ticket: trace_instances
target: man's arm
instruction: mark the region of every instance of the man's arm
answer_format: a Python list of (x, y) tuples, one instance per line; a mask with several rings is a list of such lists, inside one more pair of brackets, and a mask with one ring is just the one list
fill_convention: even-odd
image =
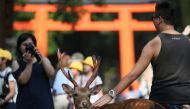
[[(140, 57), (133, 69), (128, 73), (129, 74), (125, 76), (113, 90), (114, 90), (115, 94), (116, 95), (120, 93), (126, 88), (135, 80), (139, 77), (148, 66), (152, 59), (155, 59), (157, 56), (158, 55), (161, 44), (160, 39), (157, 37), (155, 38), (151, 41), (144, 47)], [(110, 95), (106, 94), (93, 104), (94, 107), (100, 107), (104, 105), (105, 104), (109, 103), (112, 99), (112, 97)]]
[(152, 42), (149, 42), (143, 49), (143, 50), (139, 59), (134, 67), (131, 71), (132, 72), (127, 73), (129, 74), (125, 76), (121, 81), (114, 89), (116, 95), (120, 93), (127, 87), (135, 80), (139, 77), (148, 66), (151, 61), (151, 60), (154, 55), (154, 50)]

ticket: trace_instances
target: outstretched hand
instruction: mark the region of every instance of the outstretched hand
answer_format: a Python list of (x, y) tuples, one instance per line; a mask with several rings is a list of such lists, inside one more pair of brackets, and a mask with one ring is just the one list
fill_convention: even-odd
[(67, 60), (65, 58), (65, 53), (63, 52), (62, 54), (58, 48), (57, 53), (57, 55), (59, 67), (60, 69), (64, 69), (64, 68), (67, 64)]
[(187, 25), (184, 30), (183, 33), (185, 35), (189, 35), (190, 33), (190, 25)]
[(108, 103), (112, 100), (112, 97), (111, 97), (107, 94), (105, 95), (99, 99), (93, 104), (91, 105), (94, 107), (100, 107)]

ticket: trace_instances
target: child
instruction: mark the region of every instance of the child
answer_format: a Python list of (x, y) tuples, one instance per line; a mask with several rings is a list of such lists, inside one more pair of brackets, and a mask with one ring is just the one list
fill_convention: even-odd
[(16, 104), (15, 106), (16, 98), (17, 93), (16, 95), (17, 90), (16, 81), (13, 76), (12, 74), (12, 70), (11, 68), (7, 66), (8, 61), (11, 61), (12, 60), (12, 56), (10, 52), (6, 50), (0, 49), (0, 99), (1, 97), (0, 103), (0, 107), (4, 109), (16, 109)]

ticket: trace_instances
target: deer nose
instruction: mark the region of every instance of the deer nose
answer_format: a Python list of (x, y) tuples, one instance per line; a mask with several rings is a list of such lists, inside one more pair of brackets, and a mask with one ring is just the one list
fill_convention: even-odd
[(82, 102), (83, 107), (88, 107), (88, 102)]

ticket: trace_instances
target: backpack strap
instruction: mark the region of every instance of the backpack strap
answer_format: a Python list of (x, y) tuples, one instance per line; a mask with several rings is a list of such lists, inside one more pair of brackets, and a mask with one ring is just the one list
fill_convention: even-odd
[[(8, 72), (3, 78), (4, 80), (2, 88), (3, 94), (2, 92), (1, 98), (3, 98), (3, 99), (8, 95), (9, 91), (9, 87), (8, 78), (11, 73), (12, 72)], [(13, 100), (13, 98), (10, 99)], [(1, 109), (1, 108), (0, 107), (0, 109)]]
[(8, 83), (8, 78), (11, 73), (12, 72), (8, 72), (5, 76), (0, 75), (0, 78), (3, 78), (5, 81), (7, 85)]
[(8, 72), (5, 76), (4, 79), (6, 83), (7, 85), (8, 83), (8, 78), (11, 73), (12, 72)]

